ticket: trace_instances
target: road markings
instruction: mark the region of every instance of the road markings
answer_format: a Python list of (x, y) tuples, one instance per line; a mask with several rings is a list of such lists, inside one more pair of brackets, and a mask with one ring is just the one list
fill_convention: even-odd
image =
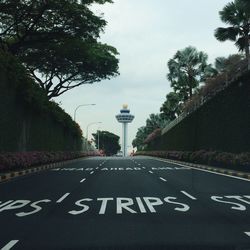
[(167, 180), (161, 177), (159, 177), (162, 181), (167, 182)]
[(151, 172), (150, 170), (149, 173), (153, 174), (152, 170)]
[(11, 241), (6, 245), (2, 248), (0, 249), (3, 250), (8, 250), (12, 248), (19, 240), (13, 240)]
[(165, 160), (158, 159), (153, 157), (151, 157), (152, 159), (163, 162), (172, 164), (181, 166), (186, 168), (188, 168), (186, 167), (191, 168), (195, 170), (206, 172), (218, 175), (222, 175), (223, 176), (232, 178), (246, 181), (250, 182), (250, 180), (248, 179), (243, 178), (235, 176), (233, 176), (221, 173), (211, 171), (203, 169), (197, 168), (198, 167), (189, 166), (182, 164), (169, 161)]
[(87, 178), (85, 178), (81, 180), (80, 183), (84, 182), (86, 179)]
[(63, 195), (60, 199), (56, 201), (56, 203), (60, 203), (71, 193), (67, 193)]
[(250, 232), (245, 232), (246, 235), (250, 237)]
[(91, 174), (91, 175), (95, 172), (93, 171), (89, 173)]
[(194, 197), (188, 193), (184, 191), (181, 191), (181, 193), (182, 193), (188, 197), (193, 200), (197, 200), (198, 199)]

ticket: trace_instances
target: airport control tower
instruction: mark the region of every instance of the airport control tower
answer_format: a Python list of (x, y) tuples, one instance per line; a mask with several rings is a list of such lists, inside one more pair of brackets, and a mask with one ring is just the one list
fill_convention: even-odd
[(130, 114), (130, 110), (128, 109), (128, 105), (125, 104), (121, 110), (120, 109), (120, 114), (116, 115), (116, 118), (120, 124), (121, 122), (122, 124), (123, 133), (122, 138), (122, 147), (123, 157), (126, 157), (127, 155), (127, 146), (128, 128), (128, 123), (131, 123), (133, 121), (134, 117), (134, 116)]

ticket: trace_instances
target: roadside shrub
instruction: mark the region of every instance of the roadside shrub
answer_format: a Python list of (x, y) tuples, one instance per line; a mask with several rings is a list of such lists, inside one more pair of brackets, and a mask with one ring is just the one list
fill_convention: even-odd
[(83, 157), (92, 156), (99, 156), (99, 153), (95, 152), (87, 152), (89, 153), (83, 152), (25, 152), (11, 153), (8, 152), (4, 153), (0, 153), (0, 172), (8, 171), (13, 170), (18, 170), (27, 169), (27, 168), (41, 165), (53, 163), (63, 161), (75, 159)]
[(200, 150), (195, 152), (187, 151), (150, 151), (136, 152), (135, 155), (141, 155), (158, 157), (175, 160), (195, 163), (220, 167), (227, 168), (232, 168), (246, 171), (250, 171), (250, 152), (248, 152), (237, 154), (233, 154), (233, 153), (213, 151)]

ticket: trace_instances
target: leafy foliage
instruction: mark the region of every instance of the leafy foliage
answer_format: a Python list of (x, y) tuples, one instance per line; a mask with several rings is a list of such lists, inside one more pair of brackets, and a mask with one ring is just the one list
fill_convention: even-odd
[(173, 92), (170, 92), (166, 97), (166, 101), (165, 101), (160, 109), (162, 117), (164, 117), (170, 121), (171, 121), (177, 118), (178, 116), (182, 111), (182, 107), (183, 103), (180, 97), (177, 93)]
[(106, 24), (102, 17), (96, 15), (90, 10), (89, 6), (94, 3), (104, 4), (112, 0), (85, 0), (81, 1), (71, 0), (52, 0), (34, 1), (28, 0), (24, 1), (4, 0), (0, 2), (0, 41), (1, 47), (6, 49), (18, 57), (28, 70), (30, 74), (45, 91), (49, 98), (58, 96), (71, 89), (84, 84), (89, 84), (118, 75), (118, 59), (115, 57), (119, 54), (116, 49), (110, 46), (97, 41)]
[(210, 72), (211, 68), (211, 65), (208, 65), (207, 62), (208, 56), (204, 52), (200, 52), (195, 48), (190, 46), (182, 50), (177, 51), (173, 58), (168, 61), (168, 65), (169, 71), (167, 77), (171, 84), (174, 90), (182, 99), (184, 101), (192, 97), (194, 91), (199, 85), (207, 76)]
[(70, 160), (88, 156), (95, 156), (99, 155), (95, 152), (87, 152), (89, 153), (83, 152), (44, 152), (34, 151), (32, 152), (17, 152), (19, 153), (8, 152), (0, 153), (0, 172), (3, 172), (17, 170), (23, 170), (32, 167), (59, 162), (62, 161)]
[(187, 151), (151, 151), (137, 152), (136, 155), (145, 155), (159, 157), (176, 160), (189, 162), (209, 165), (218, 166), (216, 167), (232, 168), (237, 170), (241, 170), (249, 172), (250, 170), (250, 153), (246, 153), (234, 154), (233, 153), (213, 151), (200, 150), (198, 151), (193, 151), (195, 152)]
[(150, 134), (157, 130), (165, 127), (165, 126), (171, 121), (159, 114), (150, 114), (149, 118), (146, 121), (146, 125), (138, 129), (136, 136), (132, 143), (132, 144), (135, 149), (136, 146), (137, 150), (142, 150), (146, 144), (145, 141)]
[(223, 42), (229, 40), (234, 41), (236, 46), (238, 47), (239, 51), (245, 51), (246, 57), (249, 61), (248, 69), (250, 69), (250, 55), (249, 51), (250, 41), (250, 24), (249, 22), (250, 18), (250, 14), (249, 1), (243, 0), (234, 0), (226, 5), (223, 10), (219, 12), (221, 20), (225, 23), (231, 25), (226, 28), (220, 27), (215, 30), (215, 36), (218, 40)]
[[(0, 51), (0, 68), (1, 74), (6, 76), (9, 82), (9, 86), (16, 94), (16, 98), (30, 110), (35, 113), (45, 113), (50, 115), (52, 119), (53, 119), (73, 134), (80, 138), (82, 137), (82, 132), (78, 124), (72, 120), (72, 118), (65, 111), (60, 108), (58, 104), (52, 101), (49, 101), (47, 96), (44, 90), (43, 90), (30, 78), (25, 69), (18, 61), (15, 57), (6, 52)], [(0, 86), (4, 88), (6, 86)]]
[(94, 140), (97, 149), (98, 147), (98, 133), (99, 135), (99, 150), (103, 150), (107, 156), (110, 156), (116, 154), (121, 148), (119, 144), (119, 141), (120, 137), (114, 134), (107, 131), (98, 131), (97, 133), (93, 134)]

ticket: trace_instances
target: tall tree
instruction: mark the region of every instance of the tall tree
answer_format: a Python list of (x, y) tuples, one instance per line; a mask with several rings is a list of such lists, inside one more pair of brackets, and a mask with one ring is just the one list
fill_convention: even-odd
[(105, 44), (101, 44), (98, 39), (107, 22), (100, 16), (95, 15), (89, 7), (94, 3), (102, 4), (113, 1), (109, 0), (47, 0), (39, 1), (27, 0), (23, 1), (7, 0), (0, 1), (0, 46), (18, 57), (21, 62), (26, 66), (32, 76), (47, 93), (50, 98), (57, 96), (70, 89), (86, 83), (91, 83), (112, 77), (118, 75), (118, 60), (116, 57), (118, 53), (115, 48)]
[(94, 140), (97, 149), (98, 147), (98, 139), (99, 141), (99, 149), (104, 151), (107, 156), (110, 156), (116, 154), (121, 148), (119, 144), (119, 141), (120, 137), (114, 134), (107, 131), (98, 131), (97, 133), (93, 134)]
[(173, 92), (170, 92), (166, 97), (166, 101), (165, 101), (160, 109), (161, 113), (162, 116), (171, 121), (177, 118), (180, 114), (182, 110), (183, 101), (181, 97), (177, 93)]
[(142, 150), (145, 145), (144, 141), (148, 136), (150, 134), (157, 129), (161, 129), (165, 127), (170, 121), (164, 117), (159, 114), (150, 114), (149, 118), (146, 121), (146, 126), (140, 127), (137, 132), (136, 136), (132, 143), (133, 147), (137, 147), (137, 150)]
[(176, 93), (183, 97), (184, 101), (188, 99), (193, 96), (193, 91), (198, 87), (200, 82), (204, 81), (205, 78), (211, 67), (211, 65), (208, 65), (207, 62), (208, 56), (204, 52), (200, 52), (195, 48), (190, 46), (182, 50), (177, 51), (173, 58), (168, 61), (169, 72), (167, 76), (168, 79), (171, 83), (171, 85)]
[(215, 30), (215, 36), (218, 40), (223, 42), (229, 40), (234, 41), (239, 51), (245, 51), (245, 54), (248, 61), (248, 68), (250, 71), (250, 48), (249, 50), (250, 42), (250, 14), (249, 1), (239, 0), (235, 0), (227, 4), (219, 14), (222, 21), (230, 26), (226, 28), (220, 27)]
[(241, 63), (243, 59), (243, 56), (240, 54), (232, 54), (234, 55), (230, 55), (227, 57), (217, 57), (215, 60), (215, 66), (216, 74), (224, 72), (229, 72), (231, 71)]
[(137, 132), (136, 135), (135, 139), (132, 142), (133, 147), (136, 148), (137, 148), (138, 151), (140, 151), (144, 149), (144, 144), (145, 146), (144, 142), (147, 137), (148, 134), (147, 134), (145, 130), (147, 128), (144, 126), (142, 127), (140, 127)]

